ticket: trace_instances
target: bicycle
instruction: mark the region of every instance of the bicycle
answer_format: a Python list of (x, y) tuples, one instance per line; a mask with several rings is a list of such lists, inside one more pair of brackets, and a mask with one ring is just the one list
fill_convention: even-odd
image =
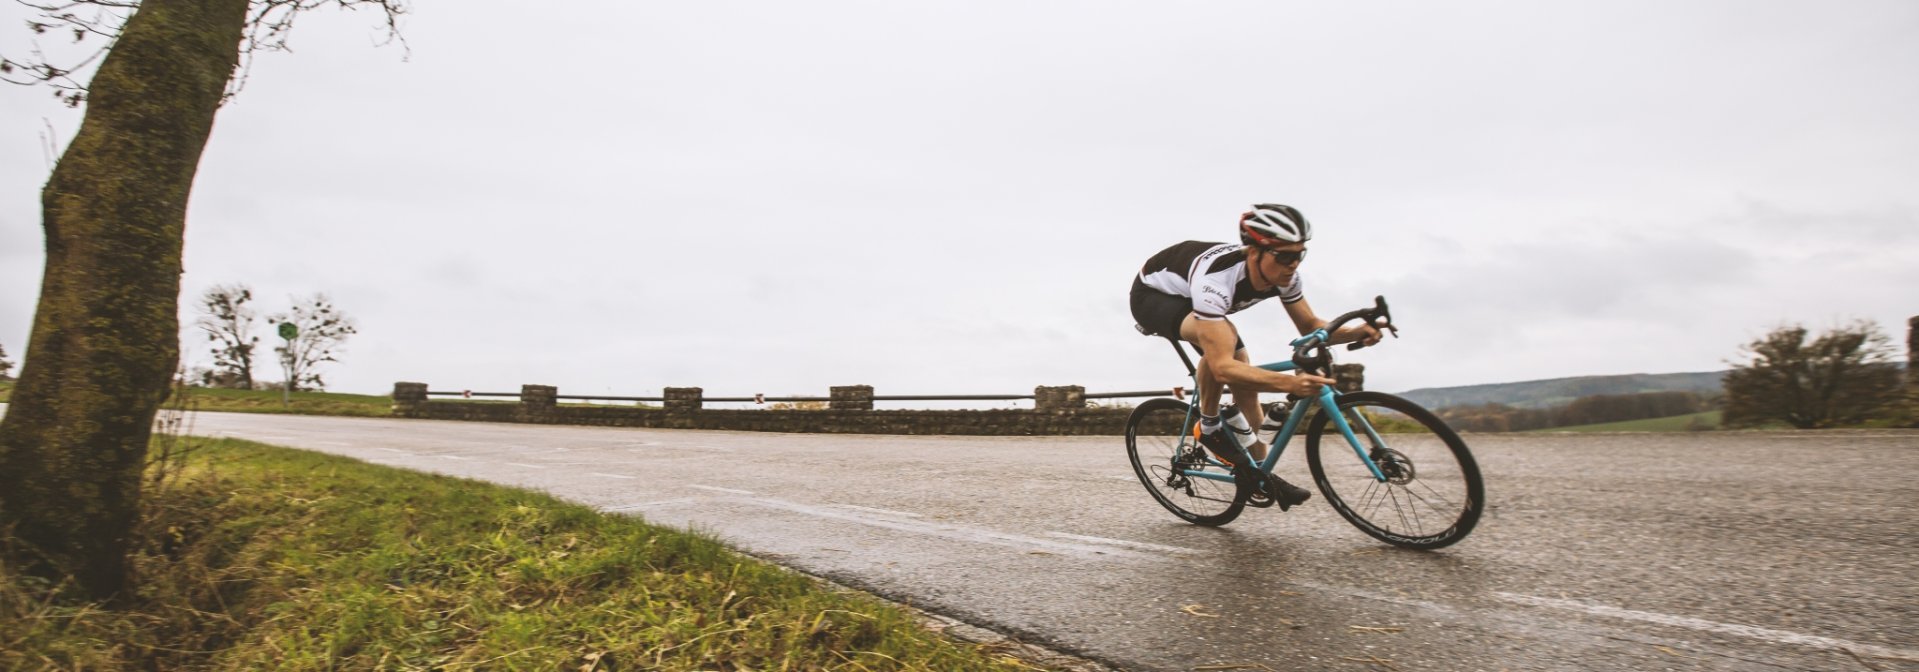
[[(1269, 419), (1286, 413), (1284, 424), (1264, 438), (1270, 450), (1263, 460), (1255, 461), (1241, 448), (1232, 466), (1215, 459), (1198, 443), (1197, 406), (1174, 398), (1152, 398), (1136, 408), (1126, 424), (1126, 444), (1135, 473), (1158, 502), (1181, 519), (1198, 525), (1219, 526), (1235, 520), (1248, 505), (1259, 507), (1272, 505), (1272, 470), (1299, 427), (1305, 426), (1306, 461), (1320, 494), (1343, 518), (1374, 538), (1403, 548), (1436, 549), (1456, 543), (1473, 530), (1484, 508), (1483, 482), (1474, 458), (1460, 436), (1429, 410), (1405, 398), (1378, 392), (1343, 393), (1328, 385), (1314, 398), (1275, 402), (1267, 410)], [(1291, 341), (1292, 359), (1258, 366), (1273, 371), (1302, 371), (1332, 377), (1328, 335), (1357, 319), (1398, 336), (1383, 295), (1369, 308), (1345, 313), (1323, 328)], [(1338, 440), (1351, 447), (1358, 460), (1331, 464), (1322, 448), (1337, 451)], [(1197, 382), (1196, 368), (1177, 339), (1169, 339)]]

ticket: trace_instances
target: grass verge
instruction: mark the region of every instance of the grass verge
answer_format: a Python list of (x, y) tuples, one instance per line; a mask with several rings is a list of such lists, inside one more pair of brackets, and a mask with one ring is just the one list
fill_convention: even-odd
[(149, 669), (248, 670), (426, 669), (443, 670), (1001, 670), (1035, 669), (985, 647), (953, 641), (924, 629), (912, 613), (869, 596), (831, 589), (803, 576), (740, 555), (705, 536), (651, 526), (636, 518), (608, 515), (533, 492), (376, 466), (342, 458), (224, 439), (197, 446), (181, 478), (145, 498), (146, 518), (135, 563), (143, 581), (136, 599), (118, 610), (66, 599), (59, 588), (0, 564), (0, 669), (144, 670)]
[[(283, 405), (281, 390), (243, 390), (196, 387), (174, 387), (172, 395), (185, 394), (185, 400), (171, 395), (163, 404), (168, 407), (183, 407), (204, 411), (378, 417), (391, 417), (392, 399), (387, 396), (318, 392), (293, 392)], [(0, 381), (0, 403), (8, 403), (14, 385), (14, 381)]]
[(391, 415), (392, 399), (387, 396), (365, 395), (322, 392), (293, 392), (283, 406), (282, 392), (275, 390), (243, 390), (193, 387), (186, 389), (187, 403), (200, 411), (271, 413), (346, 416), (387, 417)]
[(1717, 410), (1683, 415), (1615, 422), (1542, 429), (1532, 431), (1545, 432), (1666, 432), (1707, 431), (1720, 429), (1722, 412)]

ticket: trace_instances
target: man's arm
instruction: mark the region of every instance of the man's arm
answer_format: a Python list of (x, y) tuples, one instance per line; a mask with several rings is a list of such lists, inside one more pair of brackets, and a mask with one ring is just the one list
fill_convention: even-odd
[(1239, 360), (1235, 357), (1237, 336), (1233, 328), (1226, 320), (1188, 319), (1195, 331), (1194, 340), (1202, 349), (1201, 365), (1213, 373), (1214, 377), (1239, 391), (1280, 392), (1311, 396), (1318, 395), (1322, 386), (1334, 384), (1334, 380), (1316, 375), (1304, 374), (1293, 375), (1267, 370)]
[[(1328, 323), (1316, 316), (1306, 299), (1302, 297), (1297, 301), (1285, 304), (1288, 313), (1301, 336), (1326, 327)], [(1342, 328), (1336, 333), (1329, 334), (1328, 344), (1334, 344), (1358, 341), (1368, 346), (1377, 344), (1382, 336), (1378, 329), (1362, 321)]]

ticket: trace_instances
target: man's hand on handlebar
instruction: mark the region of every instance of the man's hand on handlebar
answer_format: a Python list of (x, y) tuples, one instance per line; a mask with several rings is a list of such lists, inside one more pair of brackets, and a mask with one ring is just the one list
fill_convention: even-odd
[(1305, 397), (1317, 397), (1320, 393), (1322, 387), (1333, 385), (1337, 382), (1331, 378), (1305, 373), (1301, 373), (1287, 377), (1288, 381), (1284, 387), (1290, 388), (1281, 391)]
[(1370, 324), (1362, 322), (1358, 324), (1342, 328), (1338, 334), (1332, 335), (1330, 342), (1334, 344), (1341, 343), (1356, 343), (1355, 348), (1375, 345), (1382, 340), (1383, 334), (1379, 329)]

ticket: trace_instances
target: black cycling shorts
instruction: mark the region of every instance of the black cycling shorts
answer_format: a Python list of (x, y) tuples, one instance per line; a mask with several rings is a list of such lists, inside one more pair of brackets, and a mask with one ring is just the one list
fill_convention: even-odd
[[(1192, 313), (1192, 298), (1167, 294), (1147, 286), (1135, 276), (1131, 291), (1130, 301), (1131, 311), (1137, 325), (1145, 329), (1149, 335), (1158, 336), (1180, 340), (1180, 327), (1186, 316)], [(1244, 342), (1236, 335), (1236, 350), (1245, 350)], [(1197, 343), (1192, 343), (1195, 351), (1203, 352)]]

